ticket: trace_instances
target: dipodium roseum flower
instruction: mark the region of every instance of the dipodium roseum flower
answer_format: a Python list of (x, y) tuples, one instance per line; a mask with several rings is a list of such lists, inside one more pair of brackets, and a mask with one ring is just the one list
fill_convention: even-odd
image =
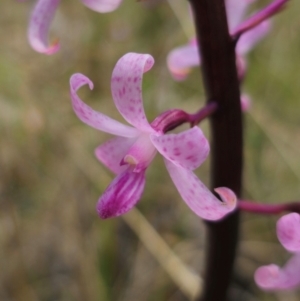
[(277, 235), (279, 240), (285, 249), (293, 253), (295, 253), (282, 268), (274, 264), (263, 266), (257, 269), (255, 273), (255, 280), (258, 286), (265, 290), (271, 291), (292, 289), (293, 288), (300, 285), (300, 215), (297, 213), (290, 213), (280, 218), (277, 223)]
[[(58, 51), (59, 49), (59, 45), (58, 40), (51, 45), (49, 45), (48, 40), (48, 34), (50, 25), (55, 13), (58, 6), (61, 0), (38, 0), (33, 10), (30, 20), (28, 31), (28, 36), (29, 42), (32, 48), (38, 52), (50, 55)], [(116, 9), (120, 4), (122, 0), (81, 0), (84, 5), (95, 11), (103, 13), (110, 12)]]
[[(192, 67), (199, 66), (201, 63), (201, 59), (199, 56), (198, 48), (196, 39), (192, 38), (189, 44), (176, 48), (169, 53), (167, 59), (167, 64), (173, 78), (178, 81), (183, 80), (187, 77)], [(266, 20), (242, 35), (239, 39), (236, 46), (236, 62), (239, 75), (242, 77), (245, 71), (246, 67), (245, 55), (269, 32), (270, 26), (270, 22)], [(225, 0), (228, 20), (228, 24), (230, 32), (233, 32), (243, 19), (247, 8), (254, 0)]]
[(92, 90), (94, 84), (85, 76), (81, 74), (75, 74), (71, 77), (70, 82), (72, 104), (75, 112), (80, 119), (87, 124), (97, 129), (117, 136), (100, 145), (95, 152), (97, 158), (117, 176), (108, 187), (98, 201), (97, 210), (101, 218), (107, 218), (121, 215), (130, 210), (140, 200), (145, 184), (145, 171), (158, 151), (164, 158), (167, 169), (175, 185), (186, 204), (200, 217), (210, 220), (217, 220), (235, 209), (236, 198), (233, 192), (227, 188), (217, 188), (216, 192), (221, 196), (223, 203), (215, 197), (194, 174), (193, 170), (200, 166), (209, 153), (209, 144), (202, 132), (197, 126), (178, 134), (164, 134), (162, 130), (153, 128), (147, 120), (144, 112), (141, 89), (143, 73), (148, 71), (154, 65), (154, 59), (148, 54), (127, 53), (118, 61), (113, 71), (111, 82), (111, 88), (114, 102), (119, 112), (131, 126), (127, 126), (100, 113), (95, 111), (84, 103), (77, 94), (77, 90), (87, 83)]

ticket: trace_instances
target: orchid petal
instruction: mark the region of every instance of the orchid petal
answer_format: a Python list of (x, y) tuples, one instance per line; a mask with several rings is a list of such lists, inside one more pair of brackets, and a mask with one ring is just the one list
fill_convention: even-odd
[(100, 217), (104, 219), (118, 216), (124, 214), (130, 210), (139, 201), (144, 189), (145, 183), (145, 172), (136, 173), (131, 171), (129, 168), (122, 173), (118, 175), (108, 187), (100, 198), (97, 205), (97, 210)]
[(231, 212), (235, 209), (237, 200), (235, 195), (230, 189), (226, 188), (217, 188), (216, 190), (221, 196), (224, 202), (222, 202), (215, 197), (209, 190), (197, 177), (193, 172), (187, 169), (177, 166), (170, 161), (169, 160), (165, 160), (166, 167), (179, 193), (183, 199), (193, 212), (202, 218), (208, 220), (218, 220), (222, 218), (226, 215)]
[(173, 49), (168, 55), (167, 60), (167, 64), (173, 78), (179, 81), (186, 79), (186, 78), (190, 72), (191, 68), (200, 65), (200, 60), (198, 48), (197, 44), (194, 41), (186, 45)]
[(107, 141), (96, 148), (95, 153), (97, 159), (113, 172), (116, 174), (119, 174), (129, 167), (127, 166), (121, 166), (121, 162), (124, 157), (128, 152), (133, 143), (135, 142), (136, 138), (115, 137)]
[[(300, 252), (300, 215), (297, 213), (291, 213), (283, 216), (278, 220), (277, 225), (277, 235), (279, 240), (284, 247), (285, 248), (289, 251), (294, 252)], [(300, 266), (299, 268), (299, 275), (300, 273)]]
[(158, 151), (167, 159), (176, 165), (185, 168), (192, 170), (196, 169), (204, 162), (208, 155), (210, 149), (209, 144), (201, 129), (196, 126), (178, 134), (167, 134), (162, 136), (158, 136), (152, 135), (150, 137), (152, 142)]
[(278, 267), (278, 266), (273, 264), (261, 267), (256, 270), (254, 277), (256, 284), (261, 288), (268, 291), (285, 290), (291, 289), (299, 285), (300, 285), (300, 253), (297, 253), (285, 264), (283, 268)]
[(258, 25), (252, 29), (246, 32), (242, 35), (238, 41), (236, 48), (236, 52), (241, 55), (245, 55), (247, 53), (261, 40), (269, 33), (271, 27), (271, 23), (268, 19)]
[(142, 96), (142, 89), (141, 91), (143, 73), (151, 69), (154, 63), (154, 60), (152, 56), (147, 54), (128, 53), (119, 59), (113, 71), (111, 83), (111, 88), (114, 101), (117, 108), (126, 121), (141, 131), (154, 132), (154, 131), (148, 122), (144, 110)]
[(101, 13), (105, 13), (114, 11), (119, 6), (122, 1), (123, 0), (81, 0), (84, 5), (93, 10)]
[(133, 166), (134, 167), (133, 171), (135, 172), (139, 172), (147, 168), (155, 156), (157, 151), (156, 150), (151, 141), (149, 137), (149, 134), (141, 134), (130, 148), (121, 163), (122, 164), (129, 164)]
[(236, 27), (243, 19), (246, 11), (249, 5), (255, 1), (256, 0), (226, 0), (225, 2), (228, 21), (228, 23), (230, 31)]
[(56, 10), (61, 0), (38, 0), (33, 10), (29, 25), (28, 32), (28, 36), (29, 42), (32, 48), (38, 52), (50, 55), (58, 51), (60, 47), (58, 41), (49, 46), (48, 43), (48, 35), (50, 24), (53, 19)]
[(78, 89), (84, 85), (88, 84), (90, 89), (93, 89), (93, 84), (91, 80), (82, 74), (78, 73), (73, 75), (70, 79), (70, 91), (73, 108), (76, 114), (80, 120), (89, 125), (97, 129), (111, 134), (120, 136), (125, 137), (136, 137), (141, 133), (135, 129), (110, 118), (109, 117), (94, 110), (83, 102), (76, 93)]

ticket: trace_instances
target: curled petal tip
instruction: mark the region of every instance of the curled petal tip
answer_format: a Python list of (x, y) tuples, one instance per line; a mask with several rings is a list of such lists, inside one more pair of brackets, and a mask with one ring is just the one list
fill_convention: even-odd
[(272, 265), (263, 266), (257, 269), (254, 275), (254, 279), (257, 285), (263, 289), (268, 290), (275, 289), (276, 287), (276, 283), (280, 275), (280, 269), (277, 265), (271, 264)]
[(290, 213), (283, 216), (278, 220), (277, 225), (277, 234), (278, 238), (281, 243), (288, 251), (295, 252), (300, 252), (300, 215), (297, 213)]
[(234, 192), (228, 188), (226, 187), (219, 187), (214, 189), (219, 195), (224, 203), (225, 203), (227, 207), (234, 209), (236, 207), (237, 203), (237, 198)]
[[(59, 51), (60, 47), (59, 39), (55, 39), (55, 41), (47, 48), (43, 50), (39, 49), (34, 49), (38, 52), (43, 53), (49, 55), (55, 54), (55, 53)], [(34, 48), (33, 44), (32, 47)]]
[(212, 194), (210, 190), (203, 184), (191, 170), (178, 166), (165, 158), (165, 163), (169, 173), (178, 191), (182, 198), (191, 210), (197, 215), (202, 218), (206, 220), (215, 221), (219, 220), (223, 218), (227, 215), (232, 212), (236, 205), (235, 198), (234, 194), (227, 188), (218, 188), (222, 197), (226, 202), (226, 204), (222, 202)]
[(94, 110), (83, 102), (77, 94), (77, 90), (88, 83), (90, 89), (93, 89), (93, 84), (91, 80), (82, 74), (76, 72), (70, 79), (70, 94), (73, 108), (76, 114), (80, 120), (89, 125), (99, 130), (116, 135), (123, 137), (135, 137), (139, 132), (135, 129), (131, 127), (124, 125), (117, 121), (112, 119), (105, 115), (101, 113)]
[(70, 79), (70, 85), (72, 90), (72, 87), (75, 91), (79, 89), (81, 87), (87, 83), (91, 91), (94, 87), (94, 85), (93, 83), (89, 78), (84, 75), (80, 73), (76, 73), (72, 75)]
[(145, 63), (144, 68), (144, 72), (148, 72), (151, 69), (155, 62), (154, 58), (149, 54), (146, 56), (148, 56)]
[(59, 51), (60, 47), (59, 39), (58, 38), (54, 40), (54, 42), (50, 45), (48, 46), (40, 41), (32, 38), (29, 38), (29, 42), (31, 47), (36, 51), (43, 54), (50, 55), (54, 54)]
[(30, 44), (32, 48), (38, 52), (50, 55), (53, 54), (59, 50), (59, 44), (57, 39), (53, 44), (49, 46), (48, 39), (48, 35), (49, 29), (57, 8), (61, 0), (38, 0), (33, 10), (30, 20), (28, 30), (28, 39)]

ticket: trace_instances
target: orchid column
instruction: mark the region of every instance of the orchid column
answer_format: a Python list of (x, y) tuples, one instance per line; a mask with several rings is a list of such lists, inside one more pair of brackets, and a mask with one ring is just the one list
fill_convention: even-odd
[[(228, 30), (224, 0), (190, 0), (194, 16), (202, 64), (201, 68), (208, 102), (212, 100), (218, 102), (219, 110), (210, 118), (211, 126), (212, 147), (211, 158), (212, 162), (211, 181), (211, 187), (225, 186), (231, 189), (239, 196), (241, 191), (242, 173), (242, 151), (243, 147), (241, 110), (238, 78), (235, 59), (235, 43), (229, 34)], [(225, 301), (228, 287), (230, 282), (238, 236), (238, 211), (222, 221), (217, 223), (207, 222), (208, 236), (207, 247), (206, 272), (204, 276), (205, 282), (202, 301)]]

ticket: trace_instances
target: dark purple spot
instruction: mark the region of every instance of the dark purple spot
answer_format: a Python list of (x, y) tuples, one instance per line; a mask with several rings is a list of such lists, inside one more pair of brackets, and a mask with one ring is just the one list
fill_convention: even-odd
[(195, 147), (195, 143), (192, 141), (188, 141), (187, 144), (189, 148), (193, 149)]
[(176, 156), (180, 156), (181, 154), (180, 149), (177, 147), (176, 146), (173, 150), (173, 154)]

